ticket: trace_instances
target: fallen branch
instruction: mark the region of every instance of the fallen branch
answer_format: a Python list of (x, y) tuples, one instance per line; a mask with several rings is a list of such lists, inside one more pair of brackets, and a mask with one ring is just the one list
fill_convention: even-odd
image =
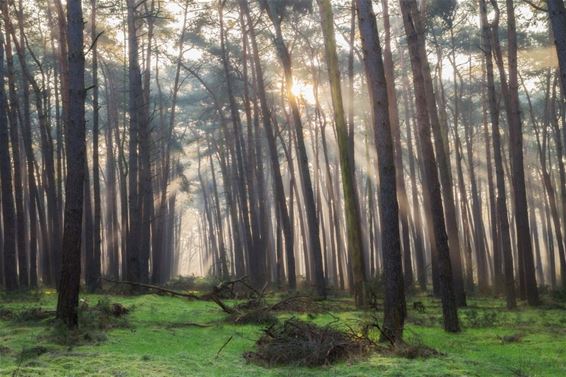
[(197, 300), (206, 300), (208, 299), (194, 294), (181, 292), (176, 291), (161, 287), (153, 285), (135, 282), (127, 281), (121, 281), (113, 280), (105, 278), (100, 278), (103, 280), (111, 283), (128, 285), (136, 287), (140, 287), (155, 290), (159, 292), (168, 294), (174, 296)]
[(224, 349), (233, 338), (233, 336), (230, 336), (227, 340), (221, 347), (218, 351), (215, 357), (216, 358), (218, 358), (223, 349)]
[(180, 292), (157, 286), (148, 284), (128, 281), (120, 281), (103, 278), (101, 278), (102, 280), (117, 284), (121, 284), (150, 289), (173, 296), (202, 301), (212, 301), (218, 305), (223, 311), (229, 314), (234, 314), (237, 312), (225, 304), (221, 301), (218, 295), (226, 286), (233, 285), (246, 277), (233, 281), (223, 283), (218, 287), (217, 287), (210, 293), (201, 296), (189, 293)]

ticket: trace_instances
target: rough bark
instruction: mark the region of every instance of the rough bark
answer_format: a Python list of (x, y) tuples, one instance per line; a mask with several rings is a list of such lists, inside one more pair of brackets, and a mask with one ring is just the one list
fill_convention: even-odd
[(423, 64), (427, 64), (427, 61), (423, 61), (424, 37), (422, 33), (421, 17), (415, 0), (401, 0), (400, 4), (403, 17), (403, 22), (408, 42), (415, 90), (417, 113), (417, 122), (420, 147), (422, 154), (424, 184), (423, 189), (425, 199), (429, 204), (429, 210), (427, 215), (428, 227), (431, 231), (430, 235), (433, 239), (433, 247), (438, 255), (440, 292), (441, 296), (445, 331), (456, 332), (460, 331), (456, 302), (453, 287), (453, 281), (450, 257), (450, 250), (446, 230), (442, 198), (434, 151), (431, 139), (431, 126), (426, 98), (425, 79), (423, 75)]
[(68, 327), (73, 328), (78, 325), (78, 308), (81, 267), (81, 240), (83, 201), (83, 192), (85, 177), (86, 156), (85, 145), (85, 94), (84, 77), (85, 61), (83, 49), (83, 18), (81, 4), (81, 0), (68, 0), (67, 9), (69, 80), (69, 108), (67, 129), (67, 172), (65, 196), (65, 209), (61, 272), (57, 308), (57, 318), (65, 323)]
[(515, 223), (519, 258), (523, 260), (523, 267), (524, 279), (520, 281), (524, 286), (527, 300), (529, 305), (536, 305), (540, 303), (535, 273), (526, 194), (523, 152), (523, 140), (518, 87), (517, 50), (517, 37), (514, 4), (513, 0), (506, 0), (508, 51), (508, 87), (507, 116), (509, 124), (509, 137), (513, 190), (513, 196), (515, 212)]
[(547, 3), (549, 16), (559, 63), (560, 78), (562, 93), (566, 93), (566, 10), (563, 0), (548, 0)]
[[(353, 159), (353, 145), (348, 140), (348, 127), (345, 116), (342, 95), (340, 75), (336, 45), (332, 7), (330, 0), (318, 0), (325, 46), (326, 60), (330, 84), (336, 131), (337, 136), (346, 220), (346, 226), (348, 250), (352, 264), (354, 283), (353, 290), (356, 304), (359, 308), (364, 305), (366, 301), (365, 283), (366, 279), (360, 217), (360, 207), (357, 193)], [(400, 250), (394, 248), (400, 245), (393, 242), (386, 247), (392, 247), (392, 254)], [(395, 223), (399, 222), (396, 211), (391, 211), (390, 222), (395, 215)], [(392, 333), (396, 333), (397, 321), (391, 324)], [(386, 166), (387, 173), (394, 172), (394, 166)], [(374, 46), (368, 47), (369, 54), (375, 53)], [(391, 187), (384, 187), (389, 195)], [(377, 59), (376, 55), (367, 59)], [(395, 193), (395, 184), (391, 192)], [(385, 146), (390, 146), (385, 139)], [(381, 109), (373, 109), (378, 113)], [(381, 53), (378, 58), (381, 62)], [(384, 77), (381, 83), (385, 84)], [(370, 79), (380, 80), (376, 77)], [(389, 129), (389, 142), (391, 138)], [(366, 43), (371, 44), (371, 39)], [(388, 128), (388, 123), (383, 126)], [(377, 31), (371, 37), (377, 35)]]
[(513, 261), (511, 245), (505, 184), (505, 177), (502, 152), (501, 138), (499, 128), (499, 111), (495, 86), (494, 70), (492, 57), (495, 53), (496, 32), (498, 32), (498, 25), (496, 20), (493, 25), (489, 25), (487, 17), (487, 6), (485, 0), (480, 0), (480, 17), (482, 28), (482, 37), (484, 58), (486, 69), (488, 100), (493, 148), (494, 163), (495, 167), (497, 220), (501, 249), (503, 260), (504, 283), (506, 296), (506, 304), (509, 309), (516, 307), (516, 298), (513, 268)]
[(11, 291), (18, 289), (17, 260), (16, 229), (16, 213), (13, 196), (13, 184), (10, 158), (9, 135), (7, 113), (7, 103), (4, 84), (5, 73), (4, 64), (4, 36), (0, 30), (0, 175), (2, 195), (2, 211), (3, 251), (3, 258), (5, 285), (6, 290)]
[(369, 96), (372, 109), (375, 142), (378, 155), (378, 162), (380, 206), (379, 210), (380, 228), (382, 233), (381, 246), (383, 257), (385, 284), (384, 316), (383, 331), (384, 338), (394, 342), (401, 340), (406, 312), (399, 223), (399, 209), (396, 183), (397, 179), (395, 161), (395, 156), (390, 117), (388, 91), (375, 15), (370, 0), (357, 0), (359, 26), (362, 44)]

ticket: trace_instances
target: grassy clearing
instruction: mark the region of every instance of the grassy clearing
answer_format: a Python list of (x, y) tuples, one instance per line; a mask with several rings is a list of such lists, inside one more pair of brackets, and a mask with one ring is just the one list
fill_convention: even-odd
[[(190, 302), (186, 300), (155, 295), (146, 295), (133, 297), (111, 296), (110, 300), (132, 309), (128, 317), (129, 326), (109, 330), (105, 336), (84, 345), (72, 347), (55, 342), (50, 319), (17, 320), (2, 316), (2, 311), (16, 313), (33, 308), (41, 308), (45, 311), (54, 311), (56, 297), (53, 291), (46, 291), (38, 295), (13, 298), (0, 298), (0, 376), (279, 376), (566, 376), (566, 309), (559, 305), (549, 305), (534, 309), (521, 308), (511, 312), (505, 310), (502, 300), (484, 299), (470, 299), (470, 307), (459, 311), (465, 330), (460, 334), (452, 335), (441, 331), (439, 303), (425, 296), (408, 300), (409, 315), (405, 338), (412, 343), (421, 343), (441, 351), (443, 356), (411, 360), (399, 357), (374, 355), (363, 359), (322, 368), (290, 367), (265, 368), (245, 362), (243, 354), (254, 349), (254, 343), (262, 335), (262, 327), (255, 325), (235, 325), (224, 322), (225, 316), (215, 304), (207, 302)], [(364, 317), (364, 313), (348, 310), (354, 306), (348, 299), (340, 298), (328, 303), (333, 313), (277, 313), (280, 318), (294, 317), (319, 324), (327, 324), (338, 319), (355, 328)], [(102, 296), (84, 294), (83, 299), (91, 306), (95, 306)], [(414, 300), (423, 302), (425, 309), (423, 313), (412, 310)], [(230, 336), (232, 340), (218, 353)], [(208, 325), (203, 328), (194, 324)]]

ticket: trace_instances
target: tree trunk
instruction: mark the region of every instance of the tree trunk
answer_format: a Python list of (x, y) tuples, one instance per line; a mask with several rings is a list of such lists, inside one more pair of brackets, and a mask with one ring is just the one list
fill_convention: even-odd
[(326, 291), (325, 280), (319, 234), (319, 221), (316, 214), (316, 208), (312, 182), (310, 175), (307, 155), (303, 132), (303, 126), (299, 109), (293, 90), (293, 76), (291, 60), (291, 56), (283, 38), (281, 27), (281, 18), (272, 10), (273, 4), (267, 1), (267, 9), (269, 17), (275, 29), (275, 43), (278, 55), (282, 65), (284, 73), (286, 94), (291, 110), (293, 119), (295, 135), (297, 143), (297, 159), (303, 194), (304, 198), (306, 221), (308, 230), (309, 252), (313, 258), (313, 263), (314, 281), (318, 296), (322, 298), (326, 298)]
[(14, 205), (12, 177), (10, 157), (9, 136), (7, 113), (7, 104), (4, 81), (5, 74), (4, 63), (4, 37), (2, 31), (0, 31), (0, 170), (2, 207), (3, 255), (5, 285), (6, 291), (12, 291), (18, 289), (17, 260), (16, 229), (16, 213)]
[(547, 2), (548, 12), (550, 20), (559, 63), (560, 79), (562, 92), (566, 95), (566, 10), (563, 0), (548, 0)]
[[(26, 215), (24, 209), (24, 190), (22, 176), (19, 128), (20, 123), (17, 115), (18, 107), (17, 92), (16, 94), (10, 38), (6, 42), (6, 55), (7, 69), (6, 74), (8, 81), (10, 104), (6, 101), (8, 120), (10, 127), (10, 141), (12, 149), (12, 157), (14, 168), (13, 180), (16, 216), (17, 252), (19, 280), (20, 288), (26, 289), (29, 285), (28, 274), (28, 262), (26, 246), (26, 239), (28, 236), (26, 233)], [(30, 233), (30, 248), (34, 248), (31, 244), (35, 238), (35, 232), (32, 237)], [(30, 223), (30, 229), (36, 225)]]
[(87, 271), (90, 271), (87, 289), (91, 292), (97, 291), (101, 284), (101, 246), (102, 242), (101, 235), (101, 223), (102, 219), (101, 208), (100, 177), (99, 152), (99, 98), (98, 63), (96, 19), (96, 14), (97, 0), (91, 0), (91, 42), (93, 45), (91, 53), (92, 55), (92, 102), (93, 109), (92, 128), (93, 144), (92, 165), (93, 197), (93, 253), (90, 266), (87, 266)]
[(69, 80), (69, 109), (67, 131), (67, 174), (65, 196), (65, 208), (61, 274), (57, 307), (57, 318), (65, 323), (70, 329), (78, 326), (78, 309), (81, 268), (81, 240), (83, 201), (83, 192), (85, 177), (86, 156), (85, 145), (85, 99), (86, 93), (84, 83), (85, 62), (83, 48), (83, 18), (81, 4), (81, 0), (68, 0), (67, 9)]
[[(339, 157), (344, 199), (349, 254), (351, 259), (354, 278), (354, 296), (357, 307), (362, 307), (366, 301), (365, 283), (366, 279), (365, 266), (361, 229), (359, 199), (357, 193), (353, 160), (353, 146), (348, 141), (348, 126), (346, 122), (344, 111), (339, 66), (336, 45), (332, 7), (330, 0), (318, 0), (325, 46), (326, 57), (332, 100), (339, 152)], [(400, 320), (395, 320), (388, 324), (392, 334), (401, 335), (401, 330), (397, 330)], [(391, 253), (399, 252), (398, 245), (393, 234), (392, 243), (386, 247), (392, 247)], [(381, 172), (386, 174), (394, 171), (394, 166), (380, 167)], [(392, 216), (389, 220), (398, 223), (397, 208), (390, 212)], [(395, 184), (391, 187), (384, 188), (395, 193)], [(389, 124), (385, 124), (391, 140)], [(390, 304), (397, 306), (397, 302), (393, 299)], [(382, 125), (376, 118), (375, 126)], [(373, 56), (368, 58), (373, 61), (378, 58)], [(397, 287), (392, 287), (397, 296)], [(381, 129), (383, 133), (385, 137), (388, 133)], [(381, 63), (381, 53), (378, 59)], [(391, 311), (398, 311), (397, 307)], [(396, 220), (391, 220), (394, 215)], [(373, 109), (377, 112), (382, 110)], [(387, 140), (384, 145), (388, 146)]]
[(428, 224), (433, 242), (433, 247), (438, 255), (440, 292), (442, 300), (444, 323), (445, 331), (456, 332), (460, 331), (457, 309), (453, 287), (453, 281), (450, 257), (450, 251), (446, 229), (440, 186), (433, 147), (431, 139), (431, 127), (426, 98), (425, 79), (423, 75), (423, 65), (429, 63), (422, 58), (425, 57), (424, 48), (424, 39), (421, 17), (415, 0), (401, 0), (400, 4), (410, 53), (417, 108), (417, 121), (420, 147), (422, 152), (424, 180), (423, 190), (425, 199), (429, 204), (429, 212), (427, 216)]
[[(503, 259), (503, 266), (507, 308), (511, 309), (516, 307), (516, 299), (513, 269), (513, 261), (509, 225), (505, 183), (505, 177), (502, 152), (501, 138), (499, 128), (499, 112), (495, 87), (495, 82), (492, 55), (496, 53), (492, 48), (492, 42), (497, 42), (498, 25), (497, 20), (491, 27), (488, 23), (487, 14), (487, 8), (485, 0), (480, 0), (480, 12), (482, 31), (483, 50), (486, 67), (487, 84), (489, 111), (492, 128), (492, 135), (496, 182), (496, 198), (498, 231), (500, 239), (501, 251)], [(497, 43), (493, 47), (497, 48)]]
[(142, 276), (141, 265), (141, 252), (140, 243), (141, 221), (140, 197), (139, 193), (138, 178), (139, 173), (138, 164), (139, 132), (142, 119), (143, 98), (141, 73), (138, 58), (138, 46), (136, 14), (136, 4), (135, 0), (127, 0), (128, 47), (128, 58), (129, 100), (128, 104), (129, 122), (129, 143), (128, 166), (128, 193), (129, 225), (126, 247), (127, 262), (126, 267), (126, 278), (130, 281), (140, 281)]
[(294, 233), (292, 227), (292, 218), (289, 214), (289, 209), (286, 202), (285, 194), (275, 136), (271, 119), (271, 113), (268, 106), (262, 65), (260, 60), (256, 37), (256, 31), (252, 24), (254, 24), (250, 14), (247, 2), (242, 0), (240, 4), (244, 9), (248, 28), (249, 28), (256, 79), (258, 94), (262, 116), (262, 122), (267, 141), (269, 157), (273, 179), (273, 187), (275, 199), (277, 201), (278, 211), (282, 225), (283, 234), (285, 238), (285, 251), (288, 285), (291, 291), (296, 290), (296, 281), (294, 247), (295, 243), (294, 238)]
[(380, 202), (380, 226), (382, 234), (381, 247), (383, 255), (385, 286), (383, 336), (391, 341), (401, 341), (406, 309), (404, 289), (399, 222), (399, 210), (396, 183), (397, 179), (389, 109), (388, 87), (387, 86), (376, 20), (370, 0), (356, 0), (358, 11), (358, 18), (363, 50), (365, 69), (372, 110), (376, 148), (378, 153)]
[(532, 306), (540, 303), (536, 281), (530, 232), (525, 185), (525, 181), (523, 157), (523, 140), (518, 89), (517, 54), (517, 38), (515, 20), (515, 13), (513, 0), (506, 0), (507, 16), (508, 60), (509, 79), (508, 86), (507, 116), (509, 124), (509, 141), (512, 166), (513, 197), (515, 205), (515, 221), (519, 258), (523, 260), (524, 279), (523, 283), (525, 288), (528, 304)]

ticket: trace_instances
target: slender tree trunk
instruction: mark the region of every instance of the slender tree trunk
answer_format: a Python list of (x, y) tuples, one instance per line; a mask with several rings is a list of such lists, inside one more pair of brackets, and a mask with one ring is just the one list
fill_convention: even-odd
[[(357, 193), (353, 160), (353, 146), (348, 141), (348, 127), (344, 113), (339, 66), (336, 45), (332, 7), (330, 0), (318, 0), (319, 4), (323, 34), (325, 43), (326, 59), (330, 84), (339, 152), (339, 157), (343, 189), (346, 220), (346, 228), (348, 240), (348, 246), (354, 277), (354, 296), (356, 304), (359, 308), (364, 305), (366, 301), (365, 283), (366, 279), (365, 266), (361, 229), (359, 199)], [(402, 333), (402, 321), (396, 320), (388, 323), (390, 333), (400, 337)], [(392, 246), (392, 253), (399, 252), (399, 244), (395, 242), (395, 237), (393, 236), (390, 245), (384, 245), (385, 250)], [(394, 171), (394, 166), (380, 167), (381, 173), (386, 174)], [(386, 130), (379, 128), (379, 132), (384, 132), (383, 136), (390, 136), (389, 124), (385, 123)], [(396, 208), (391, 211), (391, 222), (395, 215), (395, 223), (398, 222)], [(394, 183), (392, 187), (386, 187), (383, 193), (388, 190), (387, 195), (395, 191)], [(376, 119), (375, 126), (381, 125), (381, 119)], [(375, 56), (368, 58), (373, 60), (378, 59), (381, 63), (381, 53), (379, 59)], [(393, 300), (389, 304), (400, 305), (397, 301)], [(398, 294), (397, 287), (392, 287), (396, 295)], [(389, 147), (388, 143), (384, 140), (384, 146)], [(372, 53), (377, 52), (371, 46)], [(380, 94), (375, 93), (376, 96), (384, 97)], [(380, 80), (376, 76), (373, 80)], [(398, 311), (397, 307), (391, 311)], [(382, 110), (373, 109), (377, 112)], [(374, 85), (379, 85), (376, 81)]]
[(383, 256), (385, 283), (384, 318), (383, 329), (385, 339), (400, 341), (402, 337), (403, 326), (406, 312), (400, 238), (398, 197), (396, 185), (395, 156), (390, 117), (388, 91), (375, 15), (372, 7), (371, 0), (357, 0), (359, 26), (362, 43), (366, 75), (374, 123), (374, 133), (379, 165), (380, 225), (382, 236), (381, 245)]
[(13, 191), (13, 186), (10, 157), (9, 136), (7, 113), (7, 102), (5, 92), (4, 43), (4, 37), (2, 31), (0, 31), (0, 170), (2, 209), (3, 253), (3, 261), (5, 284), (6, 290), (11, 291), (18, 289), (17, 260), (16, 229), (16, 211), (14, 206)]
[(292, 216), (289, 215), (289, 208), (286, 201), (281, 171), (275, 136), (271, 119), (271, 114), (267, 100), (263, 70), (260, 59), (256, 36), (257, 32), (253, 26), (253, 24), (246, 1), (242, 0), (240, 4), (244, 9), (249, 30), (254, 64), (256, 76), (257, 87), (262, 116), (262, 124), (266, 136), (268, 148), (269, 158), (272, 173), (274, 194), (277, 204), (283, 232), (285, 239), (285, 251), (288, 285), (290, 290), (296, 290), (296, 282), (294, 248), (295, 243), (294, 234), (292, 227)]
[[(489, 136), (489, 123), (488, 114), (489, 105), (487, 97), (488, 87), (487, 76), (485, 70), (486, 64), (484, 60), (484, 87), (482, 90), (482, 101), (483, 125), (485, 149), (486, 156), (485, 157), (487, 173), (489, 204), (489, 212), (492, 250), (493, 254), (492, 268), (494, 287), (495, 292), (499, 293), (503, 292), (504, 283), (502, 263), (501, 245), (497, 217), (497, 207), (493, 168), (494, 163), (492, 159), (492, 142)], [(489, 38), (489, 32), (487, 29), (487, 34), (481, 36)], [(490, 68), (493, 72), (493, 67)], [(483, 33), (483, 25), (482, 30)]]
[(509, 225), (505, 183), (505, 177), (502, 152), (501, 138), (499, 128), (499, 113), (495, 88), (495, 82), (492, 55), (494, 51), (491, 44), (496, 41), (496, 37), (498, 30), (498, 25), (495, 21), (490, 27), (487, 17), (487, 8), (485, 0), (480, 0), (480, 17), (482, 28), (482, 37), (484, 58), (486, 66), (488, 100), (493, 144), (496, 184), (496, 198), (498, 231), (500, 239), (502, 255), (507, 308), (511, 309), (516, 307), (516, 298), (513, 268), (513, 261)]
[[(26, 289), (29, 285), (28, 274), (28, 262), (26, 244), (26, 239), (28, 235), (26, 232), (26, 215), (24, 209), (24, 190), (22, 176), (19, 127), (20, 123), (17, 115), (18, 105), (14, 79), (13, 62), (11, 48), (10, 37), (6, 42), (6, 59), (7, 65), (6, 76), (8, 80), (10, 103), (6, 102), (8, 121), (10, 125), (9, 131), (12, 150), (13, 170), (13, 178), (14, 194), (16, 214), (17, 253), (19, 282), (20, 288)], [(35, 233), (32, 238), (35, 239)], [(30, 233), (30, 241), (32, 240)]]
[(440, 292), (442, 300), (444, 323), (445, 331), (456, 332), (460, 331), (456, 302), (453, 287), (453, 281), (450, 257), (450, 249), (448, 244), (440, 185), (436, 168), (434, 151), (431, 139), (431, 127), (426, 97), (425, 80), (422, 67), (428, 61), (422, 61), (425, 56), (424, 49), (424, 39), (421, 17), (415, 0), (401, 0), (400, 5), (403, 17), (403, 21), (409, 47), (415, 89), (417, 110), (417, 121), (420, 147), (422, 152), (424, 180), (423, 190), (425, 199), (429, 204), (430, 211), (427, 215), (428, 224), (433, 242), (433, 247), (438, 255)]
[(116, 186), (117, 181), (116, 176), (116, 172), (115, 149), (113, 133), (117, 127), (118, 112), (114, 90), (108, 87), (111, 85), (108, 77), (110, 73), (103, 69), (105, 86), (106, 112), (105, 146), (106, 150), (105, 181), (105, 226), (104, 237), (107, 261), (107, 268), (106, 272), (111, 279), (119, 279), (120, 260), (119, 255), (120, 248), (119, 244), (118, 217), (118, 208)]
[(136, 13), (136, 4), (135, 0), (127, 0), (128, 51), (129, 103), (128, 101), (129, 124), (128, 185), (128, 210), (129, 226), (127, 235), (126, 250), (127, 261), (126, 266), (126, 278), (130, 281), (138, 281), (142, 278), (141, 263), (140, 258), (142, 257), (140, 245), (141, 219), (140, 198), (138, 182), (139, 174), (138, 156), (140, 124), (143, 122), (142, 117), (143, 97), (141, 72), (139, 64)]
[(389, 5), (388, 0), (382, 0), (382, 16), (384, 24), (384, 38), (383, 57), (384, 69), (387, 85), (387, 91), (390, 121), (390, 125), (392, 133), (395, 150), (395, 164), (396, 176), (397, 198), (399, 205), (399, 214), (401, 225), (401, 232), (403, 256), (405, 287), (412, 287), (414, 278), (413, 278), (409, 223), (410, 219), (409, 207), (405, 185), (404, 177), (402, 145), (401, 144), (401, 133), (397, 102), (397, 95), (395, 87), (395, 76), (393, 58), (391, 48), (391, 29), (389, 13)]
[(91, 292), (95, 291), (100, 287), (101, 265), (101, 247), (102, 243), (101, 226), (102, 218), (101, 201), (99, 151), (99, 97), (98, 64), (97, 35), (96, 22), (97, 0), (91, 0), (91, 42), (93, 45), (91, 52), (92, 56), (92, 96), (93, 116), (92, 120), (93, 148), (92, 160), (93, 202), (93, 253), (90, 267), (87, 265), (87, 271), (90, 271), (87, 289)]
[(560, 79), (562, 92), (566, 94), (566, 10), (563, 0), (548, 0), (547, 2), (548, 12), (550, 20), (559, 63)]
[(520, 116), (520, 107), (518, 91), (517, 48), (517, 38), (515, 20), (515, 12), (513, 0), (506, 0), (507, 16), (508, 60), (509, 79), (508, 86), (507, 116), (509, 123), (509, 135), (510, 151), (512, 162), (512, 175), (515, 209), (516, 214), (515, 221), (519, 258), (523, 260), (524, 278), (524, 284), (528, 303), (532, 306), (540, 304), (535, 273), (528, 215), (528, 209), (526, 195), (523, 156), (523, 145), (522, 124)]
[(73, 328), (78, 325), (78, 309), (81, 268), (81, 236), (86, 158), (85, 143), (85, 98), (86, 94), (84, 82), (85, 62), (83, 48), (83, 28), (84, 24), (81, 5), (81, 0), (68, 0), (67, 9), (69, 80), (69, 109), (67, 131), (67, 170), (65, 208), (61, 274), (57, 307), (57, 318), (65, 323), (68, 327)]
[(290, 106), (293, 119), (295, 133), (297, 144), (297, 159), (305, 205), (305, 209), (306, 221), (308, 229), (309, 252), (313, 258), (314, 281), (318, 296), (325, 299), (326, 293), (325, 280), (319, 234), (319, 221), (316, 214), (316, 208), (312, 182), (310, 176), (308, 160), (303, 132), (303, 126), (299, 109), (295, 95), (293, 93), (293, 82), (294, 84), (290, 53), (284, 41), (281, 29), (281, 19), (272, 9), (273, 4), (267, 1), (267, 9), (269, 17), (275, 29), (275, 45), (284, 71), (286, 95)]
[[(402, 89), (403, 103), (405, 111), (405, 119), (407, 130), (407, 148), (409, 152), (409, 169), (411, 185), (413, 214), (412, 217), (412, 231), (415, 255), (417, 278), (421, 290), (426, 290), (427, 280), (425, 264), (426, 264), (425, 251), (426, 251), (421, 212), (421, 207), (419, 204), (419, 200), (417, 180), (416, 161), (417, 154), (413, 146), (413, 135), (415, 128), (411, 123), (412, 119), (411, 108), (408, 98), (409, 84), (407, 75), (404, 75), (402, 79), (403, 91)], [(402, 68), (406, 68), (405, 62), (401, 54)]]

